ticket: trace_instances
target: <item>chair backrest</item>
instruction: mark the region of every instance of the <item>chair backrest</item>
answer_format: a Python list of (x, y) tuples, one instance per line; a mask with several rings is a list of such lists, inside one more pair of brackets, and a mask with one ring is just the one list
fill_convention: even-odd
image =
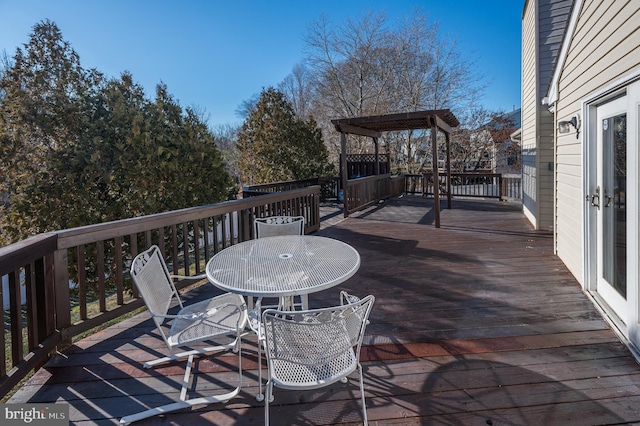
[[(316, 383), (318, 387), (333, 383), (356, 368), (367, 322), (375, 299), (372, 294), (355, 302), (333, 307), (302, 311), (283, 311), (268, 309), (263, 314), (264, 335), (267, 359), (271, 375), (281, 380), (284, 374), (287, 382)], [(290, 365), (294, 364), (303, 367), (296, 371), (278, 371), (278, 361), (284, 361)], [(350, 365), (340, 365), (335, 368), (318, 368), (334, 362), (344, 363), (346, 359), (351, 360)], [(349, 351), (354, 356), (344, 357)]]
[(255, 238), (260, 238), (272, 236), (289, 235), (303, 235), (304, 233), (305, 218), (302, 216), (269, 216), (271, 217), (259, 218), (254, 219), (254, 232)]
[(137, 255), (134, 259), (130, 269), (131, 276), (147, 307), (151, 313), (154, 321), (166, 341), (166, 336), (162, 327), (163, 319), (156, 315), (166, 315), (175, 297), (182, 309), (182, 302), (172, 280), (160, 250), (157, 246), (153, 245), (147, 250)]

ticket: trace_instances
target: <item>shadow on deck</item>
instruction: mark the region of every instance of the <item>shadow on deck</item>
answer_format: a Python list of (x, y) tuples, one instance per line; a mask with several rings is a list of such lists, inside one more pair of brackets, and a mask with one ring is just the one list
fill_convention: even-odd
[[(566, 425), (627, 424), (640, 422), (640, 367), (585, 295), (572, 275), (553, 253), (551, 234), (532, 230), (517, 204), (454, 200), (452, 209), (442, 209), (441, 228), (433, 228), (433, 200), (409, 196), (387, 201), (346, 219), (327, 208), (320, 214), (327, 217), (318, 235), (341, 239), (360, 251), (362, 264), (358, 273), (338, 288), (311, 295), (311, 306), (336, 305), (341, 288), (360, 295), (372, 293), (376, 298), (362, 353), (370, 425), (418, 425), (437, 424), (460, 425)], [(69, 402), (72, 424), (114, 424), (123, 415), (178, 399), (183, 364), (143, 371), (141, 363), (167, 351), (156, 334), (146, 312), (76, 343), (69, 351), (52, 359), (9, 402)], [(272, 425), (360, 424), (361, 416), (357, 383), (339, 384), (321, 390), (298, 393), (276, 390), (271, 413)], [(263, 406), (255, 400), (257, 377), (255, 339), (248, 339), (243, 357), (245, 385), (240, 396), (227, 403), (150, 419), (136, 424), (187, 424), (250, 425), (262, 423)], [(221, 355), (200, 360), (192, 394), (209, 395), (234, 377), (229, 371), (234, 355)], [(195, 299), (214, 295), (215, 287), (206, 284), (187, 293)]]

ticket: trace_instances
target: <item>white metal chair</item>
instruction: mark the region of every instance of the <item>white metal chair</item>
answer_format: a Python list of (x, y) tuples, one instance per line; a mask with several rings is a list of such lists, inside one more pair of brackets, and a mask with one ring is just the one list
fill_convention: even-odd
[(346, 383), (346, 376), (358, 369), (364, 424), (367, 425), (367, 420), (362, 369), (359, 359), (360, 350), (369, 315), (375, 299), (373, 294), (358, 300), (333, 307), (302, 311), (284, 311), (268, 309), (263, 314), (264, 339), (269, 378), (266, 386), (265, 403), (265, 425), (269, 425), (269, 404), (273, 399), (273, 386), (291, 390), (304, 390), (320, 388), (341, 380)]
[[(271, 216), (262, 218), (255, 218), (254, 223), (254, 234), (255, 238), (261, 238), (286, 235), (304, 235), (305, 219), (303, 216)], [(300, 302), (293, 303), (294, 306), (298, 306), (302, 309), (308, 309), (308, 295), (300, 295)], [(248, 298), (249, 309), (253, 308), (254, 301), (253, 298)]]
[[(146, 304), (161, 335), (168, 347), (172, 349), (221, 338), (232, 340), (231, 343), (189, 350), (145, 363), (144, 369), (160, 364), (186, 358), (187, 362), (179, 401), (124, 417), (119, 421), (122, 425), (157, 415), (196, 405), (225, 402), (238, 394), (242, 383), (241, 350), (241, 336), (247, 321), (247, 311), (243, 296), (228, 293), (186, 306), (182, 302), (173, 282), (173, 278), (184, 278), (203, 279), (204, 275), (185, 277), (170, 274), (158, 247), (154, 245), (134, 258), (130, 271), (132, 278)], [(187, 399), (187, 392), (194, 356), (230, 349), (238, 352), (238, 386), (230, 392), (215, 396)], [(167, 314), (176, 300), (180, 310), (174, 315)], [(165, 323), (172, 319), (169, 331), (165, 334)]]
[(268, 216), (270, 217), (259, 218), (255, 218), (254, 223), (254, 232), (255, 238), (262, 238), (271, 236), (290, 235), (304, 235), (305, 218), (302, 216)]

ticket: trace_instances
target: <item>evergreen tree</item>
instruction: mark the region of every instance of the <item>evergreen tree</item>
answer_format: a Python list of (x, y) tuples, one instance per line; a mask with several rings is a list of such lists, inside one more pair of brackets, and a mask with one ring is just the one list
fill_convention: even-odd
[(14, 241), (47, 230), (76, 226), (93, 219), (92, 208), (82, 208), (76, 201), (92, 199), (86, 195), (96, 191), (94, 176), (82, 176), (79, 172), (86, 168), (93, 150), (93, 142), (91, 121), (96, 109), (96, 91), (102, 79), (100, 72), (82, 69), (77, 54), (63, 38), (57, 26), (53, 22), (45, 21), (35, 26), (29, 42), (23, 49), (17, 49), (13, 65), (6, 69), (0, 81), (0, 90), (3, 94), (0, 106), (0, 168), (2, 172), (0, 192), (9, 198), (10, 207), (2, 212), (2, 236)]
[(134, 83), (131, 75), (125, 72), (119, 80), (106, 80), (98, 71), (82, 69), (79, 58), (53, 22), (45, 21), (34, 26), (29, 42), (16, 52), (13, 62), (4, 69), (0, 81), (0, 193), (6, 202), (0, 211), (0, 244), (13, 242), (38, 233), (213, 203), (228, 199), (235, 193), (230, 175), (225, 171), (221, 153), (216, 146), (214, 137), (200, 117), (188, 108), (185, 112), (162, 84), (158, 85), (154, 102), (145, 99), (143, 89)]
[(155, 102), (148, 105), (144, 112), (146, 120), (135, 123), (130, 146), (135, 156), (130, 163), (131, 169), (127, 180), (130, 182), (130, 191), (127, 199), (132, 215), (136, 215), (167, 211), (217, 202), (233, 198), (234, 191), (231, 177), (225, 170), (221, 152), (216, 146), (214, 137), (206, 125), (191, 108), (184, 111), (168, 92), (166, 86), (161, 84), (157, 86)]
[(332, 173), (332, 167), (328, 161), (328, 153), (323, 141), (321, 132), (313, 119), (303, 120), (297, 118), (291, 104), (287, 102), (284, 95), (273, 87), (263, 90), (258, 101), (247, 117), (238, 136), (238, 146), (240, 153), (238, 165), (244, 184), (257, 184), (280, 181), (296, 180), (328, 175)]

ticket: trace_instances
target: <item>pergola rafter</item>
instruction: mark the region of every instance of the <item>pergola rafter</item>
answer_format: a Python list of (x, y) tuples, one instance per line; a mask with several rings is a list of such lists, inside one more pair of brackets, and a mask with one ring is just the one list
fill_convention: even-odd
[(441, 130), (445, 134), (446, 146), (446, 164), (448, 204), (448, 208), (451, 208), (451, 182), (450, 177), (451, 173), (450, 156), (450, 135), (453, 128), (459, 126), (459, 121), (449, 109), (440, 109), (372, 116), (368, 116), (331, 120), (337, 132), (341, 132), (341, 149), (342, 153), (340, 166), (342, 178), (342, 187), (347, 188), (346, 135), (351, 134), (366, 136), (372, 138), (375, 145), (376, 171), (379, 175), (379, 156), (378, 141), (382, 132), (424, 129), (431, 129), (433, 160), (435, 226), (440, 227), (440, 214), (439, 179), (439, 172), (437, 162), (437, 131)]

